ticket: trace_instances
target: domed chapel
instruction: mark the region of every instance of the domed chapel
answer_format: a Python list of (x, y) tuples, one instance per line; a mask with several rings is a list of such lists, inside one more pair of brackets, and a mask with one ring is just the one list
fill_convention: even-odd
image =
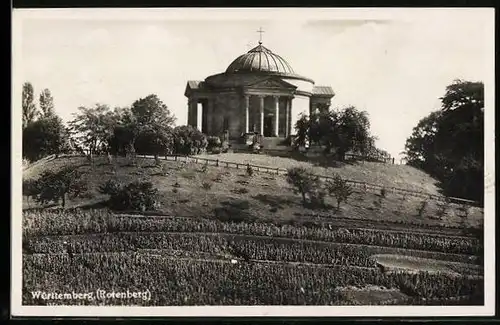
[(203, 81), (188, 80), (184, 95), (188, 98), (188, 124), (197, 128), (207, 135), (227, 135), (231, 144), (239, 141), (244, 134), (252, 133), (261, 135), (265, 138), (284, 139), (294, 133), (294, 126), (301, 113), (309, 114), (318, 109), (327, 109), (330, 105), (331, 99), (335, 94), (330, 86), (317, 86), (312, 79), (297, 74), (286, 60), (263, 45), (261, 39), (257, 46), (233, 60), (229, 65), (225, 72), (210, 76)]

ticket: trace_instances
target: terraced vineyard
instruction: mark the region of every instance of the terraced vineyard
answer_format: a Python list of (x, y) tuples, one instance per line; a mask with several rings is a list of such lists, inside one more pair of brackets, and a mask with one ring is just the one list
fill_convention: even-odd
[[(32, 292), (94, 292), (102, 290), (119, 292), (149, 290), (149, 298), (90, 300), (72, 299), (50, 300), (51, 304), (131, 305), (294, 305), (387, 304), (454, 304), (483, 305), (482, 241), (470, 235), (432, 234), (410, 230), (366, 229), (358, 227), (341, 227), (333, 223), (289, 224), (276, 224), (265, 222), (226, 222), (210, 218), (190, 218), (159, 216), (118, 215), (104, 210), (44, 211), (25, 212), (23, 216), (23, 304), (44, 305), (50, 301), (35, 298)], [(405, 268), (391, 267), (391, 263), (404, 264)]]

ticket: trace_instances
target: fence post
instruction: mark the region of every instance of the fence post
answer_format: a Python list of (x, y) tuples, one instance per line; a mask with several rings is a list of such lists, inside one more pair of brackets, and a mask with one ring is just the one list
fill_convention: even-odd
[(216, 163), (217, 168), (219, 165), (219, 160), (217, 158)]
[(174, 155), (174, 160), (177, 161), (177, 155)]
[(279, 174), (279, 168), (280, 167), (276, 168), (276, 172), (278, 176)]

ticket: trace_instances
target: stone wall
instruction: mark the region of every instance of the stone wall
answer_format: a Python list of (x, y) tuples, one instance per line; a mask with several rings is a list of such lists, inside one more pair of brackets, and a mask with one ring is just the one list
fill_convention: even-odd
[(215, 97), (213, 122), (214, 122), (213, 134), (221, 134), (224, 130), (224, 121), (226, 120), (228, 126), (229, 136), (234, 139), (239, 138), (242, 132), (242, 120), (243, 116), (242, 107), (242, 98), (237, 94), (220, 94)]

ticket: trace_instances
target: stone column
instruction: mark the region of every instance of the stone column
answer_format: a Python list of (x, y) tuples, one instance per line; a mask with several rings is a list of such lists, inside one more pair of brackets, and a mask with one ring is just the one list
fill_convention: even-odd
[(219, 135), (220, 130), (218, 128), (217, 116), (218, 112), (217, 106), (217, 102), (216, 98), (213, 98), (212, 101), (212, 112), (211, 119), (212, 135)]
[(213, 123), (213, 117), (215, 114), (214, 112), (213, 99), (209, 97), (208, 99), (207, 97), (207, 112), (206, 116), (207, 120), (206, 124), (207, 126), (207, 134), (210, 135), (213, 133), (213, 128), (214, 130)]
[(264, 135), (264, 96), (259, 96), (259, 105), (260, 123), (260, 133), (263, 137)]
[(244, 95), (243, 101), (244, 111), (244, 133), (249, 133), (249, 95)]
[(196, 128), (198, 125), (198, 118), (197, 120), (198, 115), (197, 106), (198, 102), (197, 98), (191, 98), (189, 99), (188, 118), (188, 124), (191, 126)]
[(286, 98), (285, 107), (285, 137), (288, 137), (290, 134), (290, 104), (291, 100), (290, 98)]
[(274, 134), (277, 138), (279, 135), (279, 96), (274, 96), (274, 98), (275, 110), (274, 108), (275, 114), (274, 133)]
[(287, 123), (288, 132), (288, 136), (294, 133), (294, 125), (292, 125), (293, 117), (293, 113), (292, 115), (293, 109), (292, 111), (293, 96), (291, 97), (289, 97), (287, 103), (288, 118)]

